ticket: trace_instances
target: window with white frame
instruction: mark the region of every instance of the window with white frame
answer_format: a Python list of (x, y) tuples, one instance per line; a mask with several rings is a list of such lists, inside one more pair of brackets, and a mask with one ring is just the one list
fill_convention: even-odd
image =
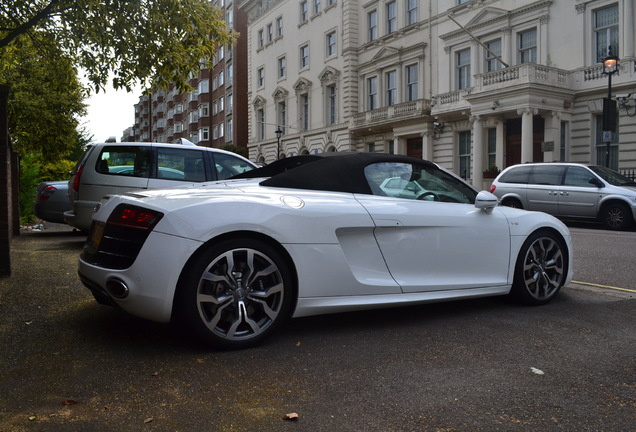
[(198, 115), (198, 111), (193, 111), (195, 110), (188, 112), (189, 122), (190, 123), (195, 123), (197, 122), (199, 118)]
[(202, 103), (198, 108), (199, 113), (199, 117), (208, 117), (209, 115), (209, 103)]
[(212, 107), (213, 107), (212, 111), (213, 115), (217, 115), (219, 111), (218, 110), (218, 100), (214, 100), (212, 103)]
[(308, 1), (304, 0), (306, 1), (301, 1), (299, 6), (300, 10), (300, 23), (303, 23), (308, 21)]
[(530, 29), (532, 30), (525, 31), (518, 34), (518, 64), (527, 63), (536, 63), (537, 59), (537, 33), (536, 29)]
[(218, 139), (218, 125), (213, 127), (213, 132), (212, 137), (214, 140)]
[(233, 139), (233, 121), (232, 119), (228, 119), (226, 123), (227, 127), (226, 128), (226, 140), (228, 141), (232, 141)]
[(225, 111), (224, 110), (224, 97), (222, 96), (220, 96), (218, 100), (219, 108), (219, 112)]
[(269, 23), (266, 28), (267, 28), (267, 43), (271, 43), (273, 40), (273, 24), (271, 23)]
[(327, 125), (332, 125), (337, 123), (337, 103), (336, 88), (335, 83), (334, 85), (330, 85), (326, 87), (327, 93), (326, 91), (327, 97)]
[(376, 40), (378, 36), (378, 24), (377, 20), (378, 18), (377, 14), (377, 10), (372, 10), (367, 13), (368, 38), (369, 42)]
[(310, 112), (309, 99), (309, 95), (305, 93), (300, 95), (300, 125), (303, 130), (309, 130), (309, 124), (310, 124), (309, 120)]
[(224, 52), (225, 48), (223, 45), (219, 47), (217, 53), (218, 59), (220, 60), (224, 58)]
[(331, 31), (333, 32), (329, 32), (326, 36), (326, 57), (331, 57), (336, 55), (336, 31)]
[(229, 29), (233, 29), (233, 11), (232, 9), (228, 9), (226, 13), (226, 24)]
[(233, 109), (233, 94), (232, 92), (228, 92), (227, 94), (226, 92), (226, 109), (228, 113), (232, 113)]
[(485, 50), (485, 72), (490, 72), (498, 70), (502, 68), (502, 63), (497, 59), (501, 57), (502, 49), (502, 44), (501, 39), (497, 39), (486, 43), (487, 50)]
[(367, 110), (373, 110), (378, 108), (378, 89), (377, 76), (367, 78)]
[(226, 83), (229, 87), (230, 86), (233, 84), (233, 65), (231, 64), (227, 66), (226, 71)]
[(265, 72), (263, 67), (261, 67), (257, 69), (257, 87), (259, 88), (263, 88), (264, 86), (265, 76)]
[(286, 108), (286, 103), (283, 101), (279, 102), (278, 102), (277, 106), (278, 124), (278, 128), (284, 132), (282, 133), (286, 133), (286, 115), (287, 117)]
[(459, 90), (469, 88), (471, 84), (471, 70), (470, 59), (471, 53), (470, 48), (462, 50), (456, 52), (456, 71), (457, 89)]
[(199, 140), (204, 141), (210, 140), (209, 139), (209, 129), (208, 127), (204, 127), (199, 129)]
[(276, 37), (279, 38), (283, 36), (283, 20), (282, 16), (276, 19)]
[(258, 140), (263, 140), (265, 137), (265, 114), (263, 109), (261, 108), (262, 109), (258, 109), (256, 114), (257, 120), (257, 127), (256, 125), (257, 132), (257, 136)]
[(411, 25), (417, 23), (418, 19), (418, 0), (405, 0), (406, 4), (406, 24)]
[(278, 74), (278, 78), (280, 79), (286, 77), (286, 58), (287, 57), (283, 56), (278, 58), (278, 68), (277, 66)]
[(393, 71), (389, 71), (385, 73), (385, 89), (386, 95), (385, 106), (391, 106), (397, 104), (397, 73), (394, 69)]
[(407, 65), (405, 69), (405, 86), (406, 84), (405, 93), (405, 97), (406, 101), (413, 101), (418, 99), (418, 77), (419, 71), (418, 64), (416, 63), (411, 65)]
[(299, 66), (301, 70), (302, 69), (309, 67), (309, 46), (310, 45), (306, 44), (300, 47), (300, 62)]
[(458, 146), (459, 168), (459, 174), (463, 179), (471, 178), (471, 131), (462, 131), (458, 133)]
[(337, 0), (327, 0), (327, 6), (329, 7), (335, 5)]
[(386, 18), (386, 34), (394, 33), (397, 29), (397, 2), (394, 0), (389, 2), (385, 4)]
[(617, 56), (619, 52), (619, 39), (619, 12), (618, 5), (614, 4), (594, 11), (594, 28), (595, 58), (597, 63), (602, 63), (603, 59), (608, 56), (609, 49), (611, 48), (612, 55)]
[(315, 14), (319, 14), (321, 11), (321, 0), (313, 0), (313, 13)]
[(180, 122), (176, 122), (174, 125), (174, 132), (177, 133), (181, 133), (183, 130), (183, 124)]
[(222, 122), (218, 124), (218, 128), (219, 138), (224, 137), (224, 122)]
[(223, 86), (225, 83), (224, 77), (225, 75), (223, 70), (221, 70), (218, 75), (218, 78), (219, 86)]
[(181, 114), (183, 111), (183, 104), (181, 103), (177, 103), (175, 106), (175, 110), (176, 114)]

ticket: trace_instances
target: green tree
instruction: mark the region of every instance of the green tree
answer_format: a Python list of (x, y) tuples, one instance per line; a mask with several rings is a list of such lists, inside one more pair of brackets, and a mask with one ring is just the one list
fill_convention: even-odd
[(211, 59), (218, 46), (231, 42), (234, 35), (225, 24), (223, 12), (207, 0), (9, 0), (0, 7), (0, 51), (22, 37), (36, 31), (45, 32), (54, 37), (59, 49), (75, 60), (76, 65), (86, 71), (87, 77), (95, 91), (102, 90), (112, 76), (112, 87), (129, 89), (138, 82), (145, 88), (157, 86), (165, 87), (172, 82), (180, 91), (189, 90), (188, 79), (190, 73), (195, 73)]

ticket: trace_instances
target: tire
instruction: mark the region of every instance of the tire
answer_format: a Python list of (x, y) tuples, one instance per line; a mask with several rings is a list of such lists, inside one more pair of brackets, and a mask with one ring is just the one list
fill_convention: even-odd
[(211, 246), (196, 258), (184, 271), (178, 294), (179, 314), (182, 322), (200, 339), (207, 344), (216, 347), (230, 349), (240, 349), (257, 345), (273, 333), (288, 316), (292, 299), (292, 279), (286, 262), (276, 250), (262, 241), (246, 238), (226, 240)]
[(630, 209), (625, 204), (619, 203), (610, 203), (602, 210), (602, 221), (607, 228), (614, 230), (623, 230), (629, 227), (632, 223), (632, 215)]
[(502, 205), (505, 206), (513, 208), (523, 209), (523, 207), (520, 201), (514, 198), (508, 198), (502, 202)]
[(510, 295), (522, 303), (532, 305), (546, 304), (556, 296), (566, 279), (568, 268), (568, 258), (566, 249), (562, 240), (558, 235), (548, 231), (542, 230), (534, 233), (527, 238), (522, 247), (516, 262), (513, 285), (511, 289)]

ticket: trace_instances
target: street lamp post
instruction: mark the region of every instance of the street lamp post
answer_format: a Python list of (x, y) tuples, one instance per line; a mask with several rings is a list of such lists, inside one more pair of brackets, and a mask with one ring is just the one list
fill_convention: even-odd
[(616, 131), (616, 117), (617, 113), (616, 102), (612, 100), (612, 75), (618, 72), (619, 58), (616, 56), (612, 55), (611, 46), (608, 49), (608, 55), (603, 60), (603, 74), (608, 75), (608, 95), (603, 102), (603, 125), (604, 139), (606, 143), (606, 167), (610, 167), (610, 147), (613, 133)]
[(282, 131), (279, 126), (275, 132), (277, 139), (277, 151), (276, 160), (279, 160), (280, 156), (280, 144), (281, 136), (283, 135), (283, 131)]

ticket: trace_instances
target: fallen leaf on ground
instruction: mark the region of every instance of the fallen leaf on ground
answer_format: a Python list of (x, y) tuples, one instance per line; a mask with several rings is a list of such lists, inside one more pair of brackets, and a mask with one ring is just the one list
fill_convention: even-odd
[(294, 413), (288, 413), (283, 416), (283, 419), (286, 420), (296, 420), (300, 417), (299, 416), (297, 413), (293, 412)]

